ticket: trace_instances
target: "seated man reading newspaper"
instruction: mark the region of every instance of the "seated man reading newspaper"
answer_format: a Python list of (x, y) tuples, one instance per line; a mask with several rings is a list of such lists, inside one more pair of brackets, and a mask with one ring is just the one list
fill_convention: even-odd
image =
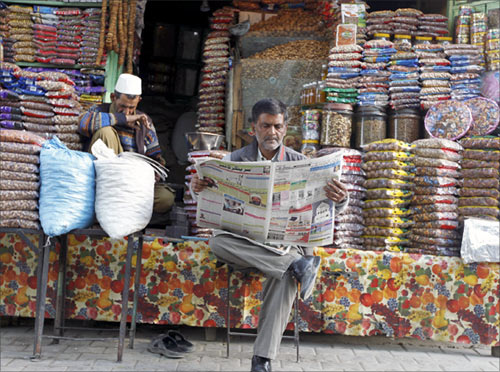
[[(320, 264), (320, 256), (306, 256), (302, 247), (292, 245), (285, 254), (277, 254), (263, 247), (262, 243), (233, 233), (218, 231), (209, 243), (211, 249), (218, 259), (229, 264), (236, 269), (254, 268), (267, 275), (263, 291), (263, 300), (259, 317), (258, 333), (254, 346), (251, 371), (271, 371), (271, 360), (276, 357), (281, 341), (282, 335), (286, 327), (297, 290), (295, 278), (301, 285), (300, 297), (305, 301), (311, 296)], [(281, 101), (274, 99), (263, 99), (256, 103), (252, 109), (252, 126), (255, 133), (255, 139), (253, 143), (229, 154), (222, 160), (238, 162), (250, 162), (271, 160), (273, 162), (286, 162), (306, 159), (305, 156), (285, 146), (282, 142), (287, 130), (287, 116), (286, 107)], [(348, 204), (348, 193), (346, 187), (333, 177), (324, 187), (326, 197), (335, 203), (335, 213), (341, 213)], [(191, 182), (191, 190), (196, 194), (210, 187), (210, 182), (195, 175)], [(249, 203), (253, 205), (261, 205), (256, 201), (259, 197), (252, 196)], [(224, 206), (226, 211), (235, 206)]]

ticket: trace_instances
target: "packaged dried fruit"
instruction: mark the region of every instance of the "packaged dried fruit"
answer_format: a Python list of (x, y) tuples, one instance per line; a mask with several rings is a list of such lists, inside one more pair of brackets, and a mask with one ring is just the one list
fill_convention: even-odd
[(38, 201), (36, 200), (29, 200), (25, 199), (21, 200), (2, 200), (4, 199), (0, 200), (0, 210), (5, 211), (13, 210), (17, 210), (34, 211), (38, 209)]
[(500, 175), (499, 169), (497, 168), (474, 168), (468, 169), (466, 168), (461, 170), (462, 177), (465, 178), (473, 178), (471, 179), (478, 178), (498, 178)]
[(462, 197), (489, 197), (499, 199), (500, 197), (500, 191), (494, 188), (462, 188), (460, 189), (459, 190), (459, 196)]
[(364, 204), (365, 208), (369, 209), (374, 208), (402, 208), (406, 207), (410, 204), (410, 200), (408, 199), (402, 199), (396, 198), (394, 199), (377, 199), (365, 200)]
[(463, 187), (466, 188), (493, 188), (498, 189), (499, 187), (499, 180), (496, 178), (477, 178), (473, 179), (464, 179), (463, 182)]
[(457, 204), (455, 204), (435, 203), (437, 204), (434, 204), (412, 205), (410, 208), (413, 214), (421, 214), (439, 212), (439, 213), (448, 212), (456, 212), (458, 207)]
[(498, 206), (498, 199), (490, 197), (460, 197), (458, 203), (459, 207), (468, 206)]
[(458, 216), (458, 214), (454, 212), (429, 212), (431, 213), (416, 214), (412, 217), (415, 223), (421, 222), (434, 221), (439, 221), (446, 220), (453, 221), (457, 220)]
[(373, 179), (368, 179), (365, 181), (363, 186), (368, 189), (392, 188), (393, 189), (413, 189), (414, 184), (407, 181), (398, 179), (380, 178)]
[(378, 199), (399, 198), (409, 198), (413, 196), (413, 192), (409, 190), (381, 188), (377, 189), (370, 189), (366, 191), (366, 199)]
[(376, 217), (380, 218), (381, 217), (395, 217), (393, 216), (407, 217), (411, 215), (411, 211), (409, 209), (403, 208), (371, 208), (369, 209), (365, 209), (363, 210), (363, 214), (364, 218)]
[(458, 163), (443, 159), (428, 158), (424, 157), (416, 156), (412, 159), (414, 164), (417, 168), (420, 167), (434, 167), (444, 169), (455, 170), (459, 170), (460, 168), (459, 164)]
[(364, 231), (364, 235), (374, 236), (395, 237), (403, 237), (408, 234), (408, 230), (404, 229), (397, 228), (383, 227), (371, 226), (367, 226)]
[(428, 133), (433, 137), (442, 138), (452, 140), (456, 140), (464, 136), (470, 128), (472, 121), (472, 115), (470, 109), (462, 102), (451, 100), (446, 100), (430, 107), (425, 117), (425, 127)]
[(445, 177), (427, 176), (419, 176), (415, 177), (413, 182), (418, 186), (422, 186), (443, 187), (453, 187), (457, 186), (458, 181), (454, 178)]
[(484, 136), (482, 137), (467, 137), (460, 140), (460, 143), (464, 148), (469, 149), (500, 149), (500, 137), (488, 136)]
[(466, 149), (463, 154), (463, 158), (469, 160), (492, 161), (500, 161), (500, 150), (488, 150), (470, 149)]
[(455, 178), (455, 179), (460, 177), (460, 173), (456, 170), (444, 168), (428, 167), (418, 167), (416, 170), (416, 176), (427, 176), (446, 177)]
[(364, 221), (365, 226), (382, 226), (387, 227), (404, 228), (408, 228), (413, 225), (413, 221), (407, 218), (401, 217), (385, 217), (379, 218), (375, 217), (371, 218), (365, 218)]
[(415, 177), (415, 173), (409, 172), (404, 170), (387, 168), (388, 169), (381, 169), (373, 171), (366, 172), (366, 177), (369, 178), (386, 178), (406, 180), (411, 180)]

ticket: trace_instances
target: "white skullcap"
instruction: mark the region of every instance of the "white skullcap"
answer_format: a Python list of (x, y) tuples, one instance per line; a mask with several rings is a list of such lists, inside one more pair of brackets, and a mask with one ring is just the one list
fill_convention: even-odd
[(140, 96), (142, 94), (141, 79), (134, 75), (123, 73), (119, 77), (115, 86), (115, 91), (119, 93), (130, 95)]

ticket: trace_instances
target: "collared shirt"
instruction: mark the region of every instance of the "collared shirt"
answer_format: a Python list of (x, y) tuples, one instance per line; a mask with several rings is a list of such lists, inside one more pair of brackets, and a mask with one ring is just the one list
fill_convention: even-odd
[[(260, 148), (258, 148), (257, 161), (268, 161), (262, 154), (260, 150)], [(273, 162), (279, 161), (279, 157), (280, 151), (277, 151), (271, 160)]]

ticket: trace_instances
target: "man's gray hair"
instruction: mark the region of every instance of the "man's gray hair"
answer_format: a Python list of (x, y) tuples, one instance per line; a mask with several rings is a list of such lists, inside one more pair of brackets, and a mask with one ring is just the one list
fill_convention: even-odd
[(283, 114), (284, 122), (287, 123), (288, 118), (287, 109), (286, 105), (278, 99), (270, 98), (266, 98), (258, 101), (252, 108), (252, 122), (257, 124), (258, 119), (261, 114), (267, 114), (274, 115)]

